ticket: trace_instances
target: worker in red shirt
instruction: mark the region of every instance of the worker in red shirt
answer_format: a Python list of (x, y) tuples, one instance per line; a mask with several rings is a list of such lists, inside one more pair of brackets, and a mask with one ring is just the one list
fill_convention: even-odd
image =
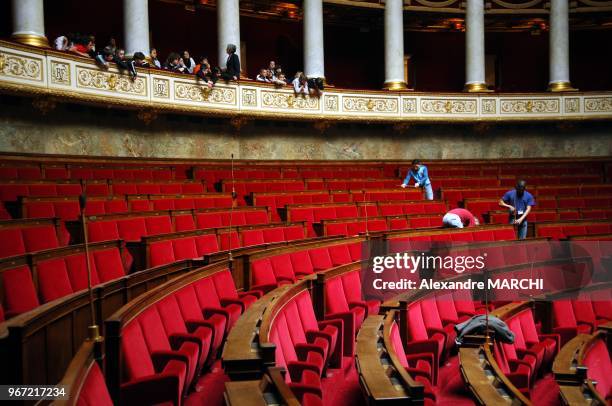
[(444, 215), (443, 220), (443, 226), (450, 228), (459, 228), (470, 227), (479, 225), (479, 221), (472, 213), (465, 209), (460, 208), (456, 208), (449, 211)]

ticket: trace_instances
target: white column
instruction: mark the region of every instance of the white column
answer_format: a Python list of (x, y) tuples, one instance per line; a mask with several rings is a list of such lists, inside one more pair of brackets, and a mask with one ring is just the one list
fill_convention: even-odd
[(467, 0), (466, 9), (466, 81), (464, 90), (470, 92), (487, 91), (485, 80), (485, 58), (484, 35), (484, 0)]
[(386, 0), (384, 16), (385, 44), (385, 79), (384, 88), (390, 90), (399, 90), (407, 88), (404, 75), (404, 41), (403, 18), (403, 0)]
[(150, 51), (149, 34), (149, 25), (148, 0), (123, 0), (124, 16), (124, 38), (126, 55), (132, 56), (135, 52), (141, 52), (147, 57)]
[(306, 76), (310, 78), (316, 77), (325, 78), (324, 65), (324, 47), (323, 24), (323, 5), (322, 0), (303, 0), (304, 16), (303, 15), (304, 58), (304, 72)]
[(219, 66), (223, 68), (226, 66), (227, 55), (226, 50), (228, 44), (234, 44), (236, 47), (236, 53), (240, 58), (240, 25), (239, 0), (217, 0), (217, 15), (218, 37), (218, 46)]
[(43, 0), (12, 0), (13, 32), (11, 36), (15, 41), (34, 46), (45, 47), (49, 46), (45, 33), (44, 20), (44, 11)]
[(554, 91), (562, 91), (573, 90), (570, 83), (569, 60), (569, 31), (568, 8), (568, 0), (551, 0), (550, 5), (550, 21), (549, 44), (549, 90)]

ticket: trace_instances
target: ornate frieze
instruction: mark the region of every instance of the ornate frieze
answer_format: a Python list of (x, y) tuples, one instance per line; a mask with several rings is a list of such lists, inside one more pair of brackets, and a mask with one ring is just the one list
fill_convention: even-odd
[(364, 97), (343, 96), (343, 110), (347, 112), (357, 112), (380, 113), (398, 113), (398, 99), (396, 98), (370, 97), (372, 98)]
[(218, 86), (211, 88), (207, 86), (192, 83), (175, 81), (174, 84), (174, 98), (181, 101), (204, 102), (213, 104), (232, 105), (236, 105), (236, 89), (231, 87), (222, 87)]
[(612, 97), (585, 97), (584, 102), (584, 111), (588, 113), (612, 113)]
[(477, 107), (477, 100), (473, 98), (467, 99), (448, 99), (426, 98), (422, 98), (420, 104), (420, 109), (421, 113), (426, 114), (476, 114), (477, 112), (476, 105)]
[(272, 91), (263, 90), (260, 92), (261, 96), (261, 106), (265, 108), (282, 109), (314, 110), (319, 110), (319, 98), (301, 95), (296, 95), (292, 93)]
[(4, 51), (0, 51), (0, 76), (4, 76), (32, 81), (43, 82), (43, 59), (35, 57), (28, 57), (17, 54)]
[(145, 97), (147, 96), (147, 90), (146, 79), (142, 74), (133, 79), (127, 75), (107, 71), (94, 68), (90, 68), (76, 65), (77, 87), (90, 90), (107, 91)]
[(501, 114), (551, 114), (560, 112), (560, 99), (558, 98), (538, 99), (529, 98), (519, 99), (501, 99), (500, 104), (501, 105), (500, 110)]

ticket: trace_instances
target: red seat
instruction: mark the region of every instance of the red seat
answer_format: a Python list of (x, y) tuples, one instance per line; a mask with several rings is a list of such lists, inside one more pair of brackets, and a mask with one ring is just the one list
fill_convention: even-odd
[(175, 262), (174, 251), (171, 240), (164, 240), (156, 242), (150, 244), (149, 249), (149, 262), (151, 267), (155, 267)]
[(409, 353), (427, 354), (431, 354), (434, 360), (433, 383), (437, 383), (438, 367), (443, 358), (446, 345), (446, 339), (445, 335), (439, 332), (429, 331), (428, 330), (423, 319), (423, 314), (420, 302), (413, 302), (408, 307), (408, 341), (406, 348)]
[(32, 252), (47, 249), (56, 248), (60, 246), (56, 232), (55, 226), (38, 226), (36, 227), (28, 227), (22, 229), (23, 240), (25, 245), (26, 252)]
[(230, 232), (224, 232), (219, 234), (220, 246), (221, 250), (227, 250), (240, 248), (241, 244), (239, 236), (237, 232), (234, 231)]
[(113, 403), (107, 388), (104, 376), (97, 362), (94, 362), (88, 371), (84, 381), (80, 389), (75, 404), (84, 406), (86, 405), (113, 406)]
[(12, 269), (6, 269), (0, 275), (2, 276), (3, 298), (3, 306), (7, 318), (26, 312), (37, 307), (39, 303), (31, 272), (28, 266), (23, 265)]
[(319, 272), (327, 270), (332, 268), (333, 264), (330, 256), (327, 247), (323, 247), (319, 248), (310, 249), (309, 252), (310, 260), (313, 266), (314, 272)]
[(445, 338), (445, 347), (444, 347), (446, 355), (448, 356), (454, 347), (455, 343), (456, 333), (452, 324), (448, 324), (444, 325), (438, 311), (438, 307), (434, 298), (426, 298), (420, 301), (423, 320), (429, 336), (432, 337), (436, 334), (442, 334)]
[(194, 239), (190, 237), (186, 237), (188, 238), (183, 238), (172, 240), (172, 246), (174, 254), (174, 259), (178, 261), (188, 259), (194, 259), (199, 257)]
[(301, 251), (296, 251), (291, 253), (290, 256), (291, 261), (294, 272), (298, 278), (299, 277), (309, 275), (315, 272), (309, 253), (306, 249)]
[(25, 254), (27, 250), (26, 249), (25, 243), (20, 229), (16, 228), (10, 229), (0, 229), (0, 240), (3, 242), (0, 245), (0, 257), (4, 258), (17, 255)]
[(286, 226), (288, 227), (284, 227), (283, 231), (284, 235), (284, 240), (286, 241), (290, 241), (301, 240), (306, 238), (304, 231), (304, 228), (301, 226)]
[(42, 261), (37, 264), (37, 269), (39, 280), (39, 290), (42, 301), (44, 303), (66, 296), (73, 293), (65, 263), (63, 258), (57, 258), (44, 261)]
[(553, 300), (553, 315), (554, 317), (553, 332), (560, 335), (561, 346), (563, 345), (577, 334), (590, 334), (592, 331), (592, 326), (588, 324), (578, 322), (575, 316), (571, 300), (567, 299)]
[(196, 229), (195, 223), (192, 214), (188, 214), (186, 215), (174, 215), (174, 227), (177, 232), (184, 231), (192, 231)]
[(285, 241), (284, 231), (282, 227), (278, 227), (274, 228), (266, 228), (262, 230), (263, 235), (265, 243), (269, 243), (280, 242)]
[[(85, 254), (77, 254), (64, 257), (63, 259), (65, 262), (68, 276), (73, 291), (75, 292), (89, 288), (88, 287), (88, 272), (85, 258)], [(96, 285), (100, 283), (94, 260), (92, 255), (90, 253), (90, 259), (91, 281), (92, 286)]]
[(252, 225), (259, 224), (266, 224), (269, 222), (267, 213), (265, 211), (257, 210), (259, 211), (246, 212), (245, 215), (246, 224)]
[(217, 238), (215, 234), (204, 234), (194, 238), (195, 240), (198, 256), (201, 257), (208, 254), (214, 253), (219, 251), (219, 247)]
[(117, 227), (119, 234), (120, 238), (126, 241), (130, 242), (139, 241), (142, 237), (147, 235), (145, 219), (141, 217), (137, 218), (129, 218), (117, 220)]
[(242, 246), (247, 247), (247, 246), (260, 245), (265, 243), (264, 235), (262, 229), (255, 229), (253, 230), (245, 230), (241, 232), (242, 242)]
[(337, 266), (347, 264), (353, 262), (351, 256), (349, 249), (347, 245), (334, 245), (329, 247), (328, 248), (328, 252), (333, 265), (333, 266)]
[(146, 235), (154, 235), (170, 233), (173, 231), (171, 221), (169, 216), (158, 216), (154, 217), (145, 217)]
[(599, 395), (609, 403), (612, 401), (612, 362), (605, 341), (601, 339), (597, 339), (594, 344), (590, 346), (584, 357), (583, 362), (587, 369), (587, 375), (588, 379), (594, 382), (597, 382), (595, 388)]
[(110, 249), (96, 250), (92, 252), (93, 260), (100, 283), (102, 283), (123, 277), (126, 273), (126, 269), (129, 269), (129, 262), (126, 267), (117, 248), (108, 248)]
[(354, 337), (364, 321), (366, 314), (366, 309), (362, 306), (356, 305), (350, 306), (346, 299), (341, 277), (335, 277), (326, 280), (324, 289), (325, 293), (325, 319), (341, 319), (343, 323), (344, 346), (345, 352), (352, 355), (354, 350)]
[(186, 383), (187, 373), (186, 363), (172, 358), (160, 352), (149, 352), (140, 324), (137, 319), (122, 327), (121, 348), (126, 371), (125, 382), (121, 386), (121, 402), (125, 404), (135, 404), (140, 403), (153, 404), (165, 402), (171, 402), (176, 405), (180, 405), (184, 387)]

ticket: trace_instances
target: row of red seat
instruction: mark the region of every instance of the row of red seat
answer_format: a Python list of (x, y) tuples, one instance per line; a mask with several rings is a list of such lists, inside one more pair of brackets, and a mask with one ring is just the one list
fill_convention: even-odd
[(111, 196), (161, 194), (173, 195), (182, 194), (202, 194), (207, 192), (206, 184), (195, 181), (137, 182), (112, 182), (100, 181), (88, 183), (83, 187), (81, 183), (71, 182), (36, 182), (19, 180), (13, 182), (0, 184), (0, 200), (5, 201), (15, 201), (20, 197), (54, 197), (79, 196), (84, 193), (89, 196)]
[[(298, 168), (293, 167), (252, 169), (239, 167), (233, 171), (233, 175), (235, 179), (291, 179), (318, 178), (343, 179), (350, 178), (379, 178), (384, 176), (379, 168), (352, 169), (344, 167), (326, 168), (323, 165), (320, 169)], [(194, 179), (204, 179), (210, 184), (216, 183), (224, 179), (232, 179), (232, 172), (230, 168), (220, 169), (195, 167), (193, 170)]]
[(121, 397), (121, 404), (152, 404), (171, 402), (176, 405), (181, 405), (183, 397), (189, 392), (205, 366), (216, 358), (223, 339), (240, 315), (261, 296), (261, 292), (237, 292), (230, 272), (226, 269), (195, 281), (153, 303), (122, 327), (121, 332), (121, 352), (126, 371), (122, 374)]
[(401, 242), (417, 242), (421, 241), (442, 242), (476, 242), (499, 241), (507, 241), (516, 239), (515, 230), (511, 227), (501, 227), (483, 227), (472, 230), (468, 228), (454, 231), (442, 230), (414, 231), (409, 231), (405, 233), (393, 234), (387, 237), (390, 240)]
[(148, 252), (147, 261), (148, 266), (155, 266), (162, 265), (185, 259), (191, 259), (200, 258), (208, 254), (226, 250), (269, 243), (292, 241), (298, 241), (305, 238), (304, 227), (300, 224), (283, 226), (247, 229), (229, 232), (225, 231), (216, 233), (203, 234), (191, 233), (176, 233), (167, 235), (163, 240), (155, 241), (148, 244)]
[(176, 212), (160, 211), (129, 214), (121, 214), (105, 216), (92, 216), (87, 219), (87, 225), (88, 237), (91, 242), (108, 240), (121, 239), (127, 241), (139, 241), (142, 237), (184, 231), (190, 231), (198, 229), (225, 227), (235, 227), (251, 225), (269, 224), (269, 216), (266, 210), (261, 208), (248, 208), (243, 210), (239, 209), (235, 211), (224, 209), (197, 212), (191, 211), (186, 212), (180, 211)]
[(87, 180), (94, 179), (140, 180), (163, 180), (182, 179), (186, 178), (186, 171), (176, 171), (171, 168), (140, 168), (136, 169), (122, 168), (101, 168), (99, 164), (91, 167), (83, 167), (68, 165), (42, 165), (32, 166), (26, 165), (0, 165), (0, 179), (7, 180), (68, 180), (72, 179), (77, 180), (83, 179)]
[[(567, 209), (557, 210), (532, 210), (528, 215), (527, 220), (534, 223), (543, 222), (550, 222), (572, 220), (589, 220), (608, 219), (612, 220), (612, 208), (606, 209), (579, 209), (571, 210)], [(504, 224), (508, 223), (509, 215), (507, 211), (494, 211), (488, 213), (489, 224)]]
[(261, 258), (252, 261), (250, 265), (251, 286), (256, 289), (262, 290), (267, 292), (283, 284), (292, 283), (303, 277), (314, 273), (326, 271), (334, 267), (362, 260), (362, 244), (357, 242), (348, 244), (342, 243), (328, 245), (324, 247), (318, 247), (299, 250)]
[[(42, 251), (32, 255), (13, 257), (8, 260), (0, 261), (0, 267), (2, 305), (6, 311), (7, 317), (11, 317), (33, 309), (44, 303), (69, 295), (87, 288), (88, 284), (88, 276), (86, 264), (84, 246), (65, 254), (63, 250), (54, 250)], [(122, 260), (120, 250), (116, 244), (92, 244), (90, 248), (90, 259), (91, 281), (92, 286), (107, 282), (124, 276), (127, 272)]]
[(578, 334), (590, 334), (594, 332), (599, 325), (612, 321), (612, 293), (609, 287), (605, 288), (591, 290), (582, 292), (574, 299), (553, 299), (553, 331), (561, 336), (561, 344), (564, 344)]
[(536, 224), (536, 237), (548, 237), (556, 240), (565, 239), (571, 236), (601, 234), (607, 234), (612, 233), (612, 221), (591, 221), (559, 222), (557, 223), (542, 223)]
[(31, 219), (29, 220), (8, 220), (0, 221), (0, 240), (3, 242), (0, 245), (0, 258), (4, 258), (42, 250), (56, 248), (67, 245), (71, 237), (58, 219)]

